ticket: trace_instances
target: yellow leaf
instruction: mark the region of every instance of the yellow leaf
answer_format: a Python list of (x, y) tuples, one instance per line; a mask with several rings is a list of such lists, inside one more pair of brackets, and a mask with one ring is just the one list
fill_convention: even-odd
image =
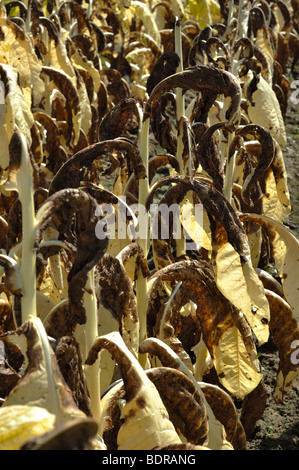
[(270, 315), (268, 302), (265, 296), (263, 286), (256, 273), (250, 261), (246, 260), (241, 261), (240, 256), (235, 250), (230, 243), (223, 241), (215, 240), (214, 249), (214, 263), (215, 279), (217, 287), (228, 300), (244, 314), (260, 344), (262, 344), (268, 340), (269, 334), (269, 325)]
[(35, 406), (17, 405), (5, 407), (0, 408), (0, 427), (1, 431), (0, 438), (0, 450), (19, 450), (28, 441), (37, 437), (54, 428), (55, 420), (55, 415), (40, 407)]
[(244, 398), (247, 395), (258, 385), (262, 378), (262, 376), (257, 363), (255, 365), (247, 351), (240, 333), (237, 328), (233, 326), (226, 330), (221, 337), (219, 343), (215, 349), (215, 356), (214, 363), (220, 382), (231, 394), (240, 399)]

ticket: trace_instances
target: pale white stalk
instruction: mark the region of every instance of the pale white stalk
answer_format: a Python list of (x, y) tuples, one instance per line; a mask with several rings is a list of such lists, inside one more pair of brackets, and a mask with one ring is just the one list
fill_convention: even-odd
[[(84, 332), (86, 348), (86, 354), (89, 351), (94, 341), (98, 335), (98, 326), (97, 303), (94, 278), (95, 270), (93, 267), (88, 274), (88, 280), (86, 285), (87, 289), (84, 295), (84, 304), (86, 311), (87, 320), (84, 326)], [(100, 369), (99, 365), (100, 359), (99, 357), (92, 366), (86, 365), (84, 370), (86, 376), (87, 384), (90, 396), (91, 410), (93, 418), (98, 422), (98, 433), (101, 437), (103, 431), (102, 426), (102, 417), (100, 381)], [(86, 356), (85, 355), (84, 361), (85, 363)]]
[(50, 348), (49, 340), (44, 327), (40, 319), (37, 316), (34, 320), (37, 330), (43, 349), (48, 382), (48, 400), (49, 398), (51, 412), (56, 416), (55, 424), (57, 425), (64, 421), (63, 414), (60, 407), (58, 402), (57, 391), (52, 364), (52, 352)]
[[(176, 156), (179, 163), (179, 170), (181, 175), (186, 174), (183, 159), (183, 152), (184, 148), (183, 139), (183, 135), (185, 112), (185, 100), (182, 88), (176, 88), (176, 119), (178, 124), (177, 135), (177, 149)], [(182, 38), (181, 23), (179, 19), (180, 18), (176, 18), (174, 29), (174, 39), (175, 51), (179, 57), (180, 61), (178, 66), (176, 72), (183, 72), (183, 61), (182, 42)], [(183, 230), (181, 230), (181, 237), (176, 240), (176, 245), (177, 257), (185, 253), (185, 241), (183, 233)]]
[[(223, 192), (224, 195), (230, 204), (232, 203), (232, 191), (234, 180), (234, 176), (235, 166), (236, 156), (237, 152), (234, 152), (234, 153), (231, 157), (226, 167)], [(234, 135), (234, 133), (230, 132), (228, 136), (228, 141), (226, 144), (226, 151), (225, 158), (226, 156), (226, 161), (228, 161), (229, 151)]]
[(36, 303), (36, 252), (34, 247), (36, 224), (35, 216), (34, 197), (33, 180), (31, 163), (29, 157), (26, 139), (24, 135), (20, 132), (21, 141), (22, 145), (21, 164), (16, 176), (19, 195), (22, 207), (22, 249), (21, 272), (22, 285), (23, 295), (21, 299), (22, 317), (22, 323), (31, 318), (37, 316)]
[(54, 306), (48, 313), (43, 321), (44, 326), (47, 327), (48, 322), (51, 317), (55, 311), (56, 311), (60, 308), (65, 305), (69, 302), (69, 299), (67, 298), (65, 299), (64, 299)]
[[(146, 298), (147, 288), (147, 279), (143, 277), (141, 269), (139, 268), (136, 281), (136, 293), (139, 322), (139, 343), (143, 341), (147, 336)], [(148, 175), (149, 147), (149, 134), (150, 118), (146, 117), (145, 119), (142, 119), (141, 129), (139, 137), (139, 148), (142, 160), (145, 166), (147, 175)], [(137, 241), (143, 250), (145, 258), (147, 257), (149, 246), (148, 236), (149, 222), (148, 214), (145, 214), (144, 219), (139, 217), (139, 224), (141, 223), (143, 227), (139, 227), (139, 233), (141, 232), (145, 234), (144, 238), (138, 238)], [(149, 187), (148, 176), (144, 179), (139, 179), (139, 204), (144, 208), (149, 192)], [(143, 368), (146, 366), (146, 355), (139, 355), (139, 361)]]
[[(181, 88), (176, 88), (176, 117), (178, 125), (177, 134), (177, 153), (176, 155), (179, 162), (180, 170), (180, 174), (184, 174), (184, 168), (182, 156), (183, 152), (183, 124), (182, 119), (185, 115), (185, 100), (183, 92)], [(179, 57), (180, 61), (178, 66), (176, 72), (183, 72), (183, 63), (182, 40), (182, 36), (180, 19), (176, 18), (174, 29), (174, 37), (175, 51)]]

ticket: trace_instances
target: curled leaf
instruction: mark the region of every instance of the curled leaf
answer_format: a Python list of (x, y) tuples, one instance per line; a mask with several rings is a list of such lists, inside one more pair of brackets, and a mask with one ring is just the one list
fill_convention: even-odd
[(99, 160), (102, 156), (107, 155), (110, 157), (114, 151), (118, 152), (120, 154), (119, 161), (123, 161), (121, 155), (124, 155), (126, 162), (128, 168), (132, 168), (138, 178), (144, 178), (146, 174), (145, 166), (142, 161), (137, 147), (127, 140), (121, 139), (115, 139), (96, 143), (78, 152), (69, 159), (60, 169), (55, 176), (51, 183), (50, 190), (50, 194), (64, 188), (78, 188), (82, 179), (88, 179), (84, 175), (87, 169), (91, 168), (93, 163)]
[(208, 182), (187, 177), (169, 177), (160, 180), (153, 186), (146, 203), (146, 207), (150, 206), (157, 189), (168, 183), (177, 184), (170, 190), (174, 195), (174, 188), (178, 188), (175, 194), (175, 202), (180, 202), (188, 191), (194, 191), (208, 213), (212, 235), (214, 270), (217, 287), (232, 304), (245, 315), (259, 341), (264, 342), (268, 339), (269, 308), (267, 300), (264, 295), (262, 284), (252, 266), (249, 246), (245, 231), (237, 214), (224, 196)]
[(37, 406), (45, 409), (55, 416), (55, 424), (68, 419), (85, 416), (83, 412), (78, 409), (74, 401), (70, 390), (63, 379), (56, 361), (54, 353), (50, 346), (43, 326), (41, 322), (37, 317), (26, 322), (13, 333), (18, 336), (24, 335), (27, 342), (27, 350), (28, 366), (24, 375), (10, 393), (2, 406), (2, 408), (18, 405), (29, 406)]
[(218, 94), (222, 94), (231, 98), (231, 105), (227, 112), (227, 118), (229, 125), (233, 122), (239, 110), (241, 99), (241, 89), (238, 80), (229, 72), (210, 66), (194, 66), (182, 72), (176, 73), (164, 79), (157, 84), (153, 90), (148, 100), (147, 107), (149, 114), (152, 103), (161, 97), (161, 95), (167, 91), (177, 88), (181, 88), (184, 90), (191, 89), (195, 91), (200, 91), (205, 90), (213, 94), (215, 100)]
[(156, 388), (149, 379), (137, 360), (128, 350), (118, 332), (97, 338), (90, 350), (86, 360), (86, 364), (90, 365), (94, 363), (98, 355), (102, 348), (108, 349), (118, 364), (124, 383), (126, 394), (126, 402), (123, 409), (123, 413), (125, 419), (118, 432), (117, 440), (118, 446), (118, 450), (147, 450), (152, 449), (158, 445), (167, 445), (181, 442), (181, 440), (176, 432), (174, 427), (169, 419), (168, 414)]
[[(43, 230), (51, 226), (57, 230), (65, 237), (67, 237), (69, 226), (75, 223), (78, 235), (75, 245), (76, 255), (71, 269), (68, 275), (68, 295), (73, 319), (81, 324), (86, 322), (86, 315), (83, 300), (84, 290), (87, 280), (88, 272), (99, 262), (108, 246), (109, 242), (109, 237), (101, 239), (96, 236), (96, 225), (98, 221), (97, 212), (97, 201), (83, 190), (79, 189), (66, 189), (57, 192), (47, 199), (45, 203), (40, 209), (37, 215), (38, 225), (36, 244), (41, 240)], [(74, 243), (71, 237), (70, 243)]]

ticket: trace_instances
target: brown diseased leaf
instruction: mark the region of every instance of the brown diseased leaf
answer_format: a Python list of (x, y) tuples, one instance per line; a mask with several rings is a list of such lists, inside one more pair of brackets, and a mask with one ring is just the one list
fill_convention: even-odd
[(105, 116), (99, 125), (98, 136), (98, 141), (110, 140), (122, 136), (126, 136), (126, 131), (128, 124), (133, 115), (137, 118), (137, 124), (139, 119), (138, 109), (136, 103), (136, 101), (132, 98), (125, 98), (120, 100), (118, 104), (113, 107)]
[(285, 396), (292, 385), (299, 372), (298, 356), (299, 334), (299, 327), (298, 322), (294, 316), (293, 312), (288, 303), (278, 295), (269, 290), (265, 290), (266, 296), (269, 302), (271, 315), (270, 324), (270, 330), (272, 334), (273, 340), (277, 347), (280, 361), (279, 364), (274, 392), (274, 398), (277, 403), (282, 403)]
[(170, 90), (177, 88), (181, 88), (185, 90), (191, 89), (195, 91), (207, 91), (213, 94), (213, 102), (219, 93), (231, 98), (231, 105), (227, 112), (226, 117), (230, 123), (233, 121), (239, 109), (241, 98), (241, 89), (238, 81), (231, 73), (215, 67), (202, 65), (193, 67), (190, 68), (172, 75), (159, 82), (152, 91), (147, 104), (147, 111), (151, 116), (151, 105), (157, 100), (161, 99), (161, 95)]
[(136, 296), (135, 295), (132, 282), (121, 262), (116, 258), (110, 255), (105, 254), (102, 260), (99, 275), (99, 284), (101, 288), (100, 295), (100, 299), (104, 307), (110, 310), (115, 317), (117, 317), (121, 325), (122, 336), (126, 345), (131, 352), (136, 355), (138, 354), (139, 334), (139, 325)]
[(147, 81), (147, 85), (146, 86), (148, 94), (150, 95), (155, 86), (162, 80), (167, 77), (176, 73), (177, 68), (180, 62), (179, 56), (173, 51), (169, 51), (162, 54), (157, 61), (153, 67), (150, 75)]
[(85, 376), (83, 371), (81, 354), (79, 344), (75, 338), (70, 336), (65, 336), (58, 339), (55, 343), (53, 347), (58, 365), (64, 379), (72, 392), (74, 400), (79, 409), (80, 409), (88, 416), (92, 416), (90, 405), (89, 391), (88, 390)]
[(197, 445), (204, 444), (208, 431), (208, 420), (205, 405), (199, 392), (191, 380), (182, 372), (176, 369), (160, 367), (147, 370), (146, 374), (155, 385), (160, 395), (169, 414), (171, 420), (175, 426), (186, 438), (188, 442)]
[[(119, 155), (118, 159), (121, 165), (122, 158), (125, 158), (126, 165), (131, 171), (135, 173), (137, 178), (144, 178), (146, 175), (146, 170), (136, 146), (129, 141), (121, 138), (120, 139), (108, 140), (101, 142), (97, 142), (78, 152), (74, 155), (63, 165), (55, 176), (51, 183), (50, 190), (50, 195), (59, 190), (66, 188), (78, 188), (81, 181), (86, 180), (85, 173), (92, 165), (95, 162), (105, 155), (111, 156), (116, 151)], [(114, 156), (112, 160), (116, 160)]]
[(89, 271), (100, 261), (108, 246), (109, 242), (108, 237), (101, 239), (97, 238), (96, 233), (96, 225), (99, 219), (96, 214), (97, 205), (97, 201), (85, 191), (80, 189), (65, 189), (55, 193), (47, 199), (41, 210), (41, 216), (37, 233), (36, 244), (41, 240), (43, 230), (51, 225), (58, 230), (63, 237), (67, 239), (70, 226), (74, 226), (77, 236), (75, 240), (70, 240), (75, 246), (76, 253), (72, 267), (68, 275), (68, 290), (71, 315), (74, 320), (81, 324), (86, 323), (86, 314), (83, 302), (84, 290), (86, 284)]
[(266, 407), (267, 397), (267, 393), (265, 385), (262, 379), (258, 386), (249, 394), (245, 397), (243, 402), (242, 407), (240, 418), (246, 434), (246, 439), (249, 440), (254, 430), (255, 426), (257, 422), (262, 416)]
[(243, 427), (239, 419), (236, 407), (230, 396), (219, 387), (205, 382), (200, 382), (200, 387), (217, 420), (224, 426), (227, 440), (232, 443), (234, 450), (242, 450), (246, 449), (246, 438)]

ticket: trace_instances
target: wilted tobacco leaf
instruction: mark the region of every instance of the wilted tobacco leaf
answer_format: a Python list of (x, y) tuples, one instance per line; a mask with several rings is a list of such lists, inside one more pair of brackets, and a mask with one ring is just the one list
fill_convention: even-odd
[(133, 290), (133, 284), (125, 269), (118, 259), (111, 256), (112, 255), (105, 254), (102, 260), (99, 276), (99, 284), (101, 288), (100, 299), (104, 307), (112, 311), (113, 315), (118, 318), (121, 328), (121, 335), (126, 346), (131, 353), (138, 357), (139, 335), (139, 325), (136, 296)]
[[(169, 299), (164, 308), (163, 316), (162, 316), (157, 337), (170, 346), (172, 350), (176, 352), (176, 353), (189, 369), (191, 371), (193, 371), (193, 365), (190, 357), (183, 347), (181, 342), (176, 335), (176, 329), (180, 323), (180, 318), (182, 306), (188, 306), (189, 302), (188, 296), (182, 302), (181, 298), (183, 297), (181, 286), (181, 282), (175, 286)], [(182, 314), (186, 317), (186, 307)], [(191, 313), (191, 309), (189, 309), (189, 316)]]
[[(62, 35), (52, 20), (44, 16), (40, 16), (32, 21), (32, 32), (34, 41), (39, 54), (42, 58), (44, 64), (54, 69), (60, 70), (70, 78), (75, 78), (75, 73), (70, 60), (67, 54), (65, 43), (62, 39)], [(47, 31), (46, 40), (44, 40), (45, 34), (45, 30)]]
[(167, 77), (176, 73), (176, 71), (180, 61), (179, 56), (174, 52), (169, 51), (162, 54), (156, 62), (152, 69), (151, 73), (147, 81), (147, 86), (146, 86), (148, 94), (150, 95), (155, 86), (162, 80)]
[(123, 266), (127, 274), (133, 283), (136, 281), (139, 269), (141, 270), (143, 277), (148, 277), (150, 274), (148, 267), (147, 259), (145, 258), (144, 253), (141, 247), (138, 243), (131, 243), (121, 250), (117, 256), (117, 258)]
[(159, 82), (153, 90), (147, 103), (147, 112), (151, 115), (151, 107), (157, 99), (161, 99), (161, 95), (170, 90), (177, 88), (181, 88), (185, 90), (191, 89), (195, 91), (202, 91), (206, 90), (214, 94), (214, 101), (219, 93), (231, 98), (231, 105), (227, 112), (227, 120), (232, 123), (239, 109), (241, 98), (241, 89), (238, 80), (230, 73), (214, 67), (206, 66), (195, 66), (166, 78)]
[(1, 429), (0, 450), (20, 450), (23, 445), (29, 440), (41, 435), (47, 431), (53, 429), (55, 422), (55, 415), (49, 412), (43, 407), (28, 405), (14, 404), (16, 405), (2, 406), (0, 410), (0, 423)]
[(101, 122), (99, 127), (98, 136), (98, 141), (110, 140), (122, 136), (126, 137), (128, 125), (129, 120), (134, 116), (137, 117), (137, 125), (139, 118), (138, 110), (136, 105), (136, 101), (132, 98), (124, 98), (115, 106), (108, 112)]
[(94, 439), (98, 428), (97, 422), (92, 418), (77, 418), (79, 419), (70, 420), (57, 426), (34, 439), (27, 440), (25, 444), (22, 446), (21, 450), (43, 450), (47, 451), (54, 450), (106, 450), (105, 446)]
[(264, 293), (264, 288), (253, 267), (248, 252), (247, 259), (241, 260), (238, 253), (227, 240), (227, 236), (222, 228), (217, 223), (213, 232), (213, 254), (214, 260), (215, 278), (217, 286), (220, 290), (232, 303), (237, 308), (244, 314), (259, 342), (261, 344), (267, 341), (269, 336), (269, 327), (268, 327), (270, 316), (268, 303)]
[[(152, 276), (157, 281), (151, 285), (151, 291), (149, 291), (148, 310), (147, 315), (151, 317), (151, 309), (155, 305), (151, 299), (151, 292), (156, 289), (157, 282), (182, 282), (182, 288), (188, 289), (185, 294), (185, 299), (192, 300), (197, 306), (196, 316), (200, 324), (195, 326), (201, 330), (203, 339), (210, 353), (220, 381), (235, 396), (242, 397), (258, 384), (261, 378), (256, 352), (251, 331), (245, 319), (230, 303), (217, 288), (213, 274), (213, 269), (209, 262), (181, 261), (163, 268)], [(177, 334), (184, 346), (185, 342), (183, 329), (181, 325), (177, 325)], [(193, 334), (189, 329), (187, 336)], [(184, 325), (184, 317), (180, 320)], [(192, 348), (199, 340), (194, 344), (190, 343)]]
[(1, 64), (6, 64), (16, 69), (19, 74), (20, 85), (24, 95), (24, 99), (28, 108), (31, 108), (32, 102), (32, 93), (37, 104), (40, 100), (44, 91), (45, 85), (40, 77), (41, 67), (29, 36), (16, 24), (9, 19), (0, 18), (0, 25), (2, 33), (2, 39), (0, 49)]
[(242, 406), (240, 418), (245, 431), (247, 440), (251, 437), (257, 422), (262, 416), (265, 410), (267, 399), (267, 393), (265, 385), (262, 379), (261, 381), (255, 389), (245, 397)]
[[(199, 198), (209, 216), (212, 235), (214, 270), (217, 287), (228, 300), (245, 315), (259, 341), (263, 342), (268, 339), (269, 306), (263, 292), (263, 287), (251, 264), (250, 251), (246, 234), (237, 214), (224, 196), (210, 184), (202, 180), (195, 180), (188, 177), (169, 177), (160, 180), (154, 184), (147, 200), (146, 207), (150, 207), (154, 194), (158, 188), (169, 183), (176, 183), (177, 192), (176, 197), (172, 202), (179, 202), (188, 191), (194, 191)], [(236, 288), (236, 280), (238, 280), (238, 292)], [(171, 190), (173, 195), (173, 187)]]
[(159, 367), (145, 371), (147, 375), (155, 385), (160, 395), (169, 414), (171, 421), (184, 437), (191, 443), (199, 445), (205, 443), (207, 439), (207, 435), (209, 427), (207, 415), (204, 402), (199, 392), (192, 381), (182, 372), (178, 370), (164, 367)]
[(203, 382), (200, 382), (199, 385), (216, 418), (221, 422), (225, 429), (227, 440), (232, 443), (234, 450), (246, 450), (246, 436), (242, 425), (239, 419), (237, 410), (233, 401), (229, 394), (216, 385)]
[(0, 133), (2, 144), (2, 149), (0, 163), (0, 167), (4, 170), (8, 168), (10, 161), (9, 148), (9, 144), (16, 127), (20, 130), (25, 137), (29, 148), (32, 142), (31, 135), (31, 128), (34, 122), (33, 116), (29, 107), (24, 99), (23, 92), (18, 82), (18, 72), (12, 66), (1, 63), (0, 66), (0, 76), (1, 80), (4, 84), (5, 90), (5, 113), (0, 115)]
[[(275, 147), (274, 150), (274, 157), (270, 167), (260, 179), (261, 186), (264, 194), (263, 197), (263, 214), (274, 218), (279, 221), (284, 220), (287, 218), (291, 210), (290, 199), (287, 176), (283, 155), (281, 148), (273, 138)], [(245, 143), (246, 150), (258, 160), (262, 157), (262, 147), (257, 141), (250, 141)]]
[(281, 283), (271, 275), (271, 274), (264, 270), (256, 267), (256, 271), (259, 277), (263, 284), (265, 289), (272, 291), (281, 297), (284, 298), (283, 289)]
[(58, 339), (53, 346), (57, 362), (62, 375), (65, 381), (72, 392), (74, 400), (79, 409), (83, 411), (87, 416), (91, 416), (89, 392), (87, 386), (86, 379), (83, 371), (81, 354), (79, 344), (75, 338), (70, 336), (65, 336)]
[(244, 137), (251, 135), (255, 138), (260, 141), (261, 145), (261, 153), (259, 161), (257, 165), (253, 170), (247, 177), (243, 184), (242, 192), (242, 196), (246, 203), (250, 205), (251, 194), (257, 183), (261, 177), (270, 166), (272, 164), (274, 157), (275, 143), (269, 131), (268, 131), (263, 127), (259, 125), (255, 124), (248, 124), (241, 128), (237, 129), (236, 135)]
[[(178, 370), (167, 367), (157, 367), (145, 371), (148, 378), (152, 381), (159, 393), (172, 423), (183, 438), (193, 444), (205, 443), (207, 439), (207, 433), (209, 428), (207, 415), (204, 402), (200, 392), (190, 378)], [(124, 386), (121, 381), (113, 391), (113, 387), (109, 397), (109, 390), (105, 402), (109, 406), (105, 406), (107, 423), (109, 422), (110, 432), (107, 428), (104, 434), (107, 440), (108, 436), (112, 437), (112, 428), (118, 429), (123, 422), (123, 419), (119, 412), (119, 407), (118, 403), (120, 399), (126, 400), (126, 395)], [(115, 448), (116, 444), (111, 442), (110, 445)]]
[(253, 214), (242, 214), (240, 217), (242, 221), (246, 222), (247, 220), (252, 221), (261, 226), (268, 236), (271, 252), (271, 257), (274, 263), (281, 281), (285, 300), (288, 302), (293, 311), (294, 315), (298, 321), (299, 315), (298, 295), (297, 282), (298, 276), (299, 242), (291, 230), (273, 218), (261, 215)]
[[(43, 66), (42, 70), (42, 74), (48, 77), (63, 95), (65, 96), (66, 100), (67, 124), (71, 138), (74, 140), (74, 144), (76, 144), (79, 138), (80, 118), (80, 100), (79, 96), (78, 91), (70, 78), (66, 73), (61, 70), (49, 67)], [(70, 142), (70, 138), (68, 138), (67, 143), (69, 146)]]
[(57, 192), (48, 198), (37, 214), (38, 225), (37, 238), (37, 242), (41, 240), (43, 230), (51, 225), (65, 237), (68, 235), (69, 226), (74, 223), (78, 234), (77, 240), (71, 240), (76, 246), (76, 253), (72, 267), (68, 275), (68, 294), (72, 316), (74, 320), (81, 324), (86, 322), (86, 314), (83, 302), (84, 289), (87, 281), (88, 272), (99, 262), (108, 246), (109, 242), (108, 238), (99, 239), (96, 235), (96, 226), (98, 219), (96, 214), (97, 204), (96, 200), (84, 191), (80, 189), (66, 189)]
[(43, 326), (41, 322), (37, 317), (26, 322), (12, 334), (19, 336), (24, 335), (27, 342), (27, 353), (28, 365), (26, 369), (25, 374), (10, 393), (2, 406), (2, 408), (18, 405), (37, 406), (44, 408), (54, 415), (57, 423), (72, 418), (81, 417), (85, 415), (75, 404), (70, 390), (63, 379), (57, 364), (53, 350), (51, 348)]
[(59, 129), (54, 119), (49, 116), (49, 115), (42, 111), (38, 111), (33, 114), (35, 122), (40, 124), (44, 131), (43, 150), (44, 162), (46, 166), (45, 175), (51, 180), (56, 173), (63, 164), (67, 161), (68, 157), (66, 150), (63, 147), (60, 142)]
[(274, 343), (275, 343), (278, 349), (280, 362), (279, 365), (274, 392), (274, 398), (277, 403), (282, 403), (286, 394), (292, 385), (299, 372), (298, 359), (296, 359), (296, 354), (299, 342), (299, 324), (287, 302), (274, 292), (266, 290), (266, 295), (269, 301), (271, 315), (270, 326), (270, 330), (272, 334)]
[(140, 351), (144, 353), (149, 353), (151, 357), (157, 355), (163, 366), (181, 371), (183, 373), (191, 380), (200, 394), (205, 406), (209, 426), (206, 445), (213, 450), (231, 449), (231, 444), (226, 439), (226, 434), (224, 428), (215, 416), (213, 410), (208, 402), (199, 382), (197, 382), (194, 376), (173, 350), (162, 341), (156, 338), (148, 338), (142, 342), (140, 346)]
[(100, 71), (101, 79), (106, 89), (108, 96), (108, 100), (114, 105), (118, 103), (121, 99), (126, 98), (130, 98), (130, 91), (129, 86), (118, 70), (113, 69), (104, 69)]
[(126, 394), (126, 402), (123, 408), (123, 415), (125, 419), (118, 432), (117, 440), (118, 450), (147, 450), (152, 449), (158, 445), (165, 445), (182, 442), (175, 430), (156, 388), (150, 380), (136, 358), (127, 349), (119, 333), (115, 332), (108, 335), (97, 338), (89, 352), (86, 362), (86, 364), (91, 365), (96, 361), (98, 354), (102, 348), (108, 349), (118, 364), (124, 383)]
[[(269, 130), (270, 134), (275, 138), (279, 145), (283, 148), (286, 143), (286, 134), (285, 127), (278, 100), (274, 91), (269, 84), (265, 81), (263, 77), (259, 77), (256, 90), (252, 93), (252, 102), (256, 105), (249, 104), (248, 109), (248, 116), (251, 122), (262, 126)], [(246, 77), (244, 89), (245, 94), (250, 82), (250, 78)]]
[(120, 162), (125, 158), (126, 164), (136, 174), (137, 178), (144, 178), (146, 174), (145, 166), (142, 161), (137, 147), (127, 140), (121, 139), (115, 139), (96, 143), (80, 151), (71, 157), (61, 168), (55, 176), (50, 187), (50, 194), (64, 188), (74, 188), (79, 187), (81, 181), (85, 179), (84, 176), (86, 169), (90, 168), (94, 162), (98, 161), (102, 156), (107, 155), (109, 156), (116, 152), (121, 155), (118, 157)]
[[(222, 158), (216, 141), (215, 136), (213, 136), (214, 132), (221, 128), (225, 127), (225, 123), (218, 123), (209, 127), (206, 125), (206, 129), (197, 143), (197, 150), (196, 154), (198, 163), (202, 166), (203, 170), (212, 178), (215, 188), (222, 192), (223, 186), (223, 163), (221, 162)], [(195, 130), (195, 136), (197, 135)]]

